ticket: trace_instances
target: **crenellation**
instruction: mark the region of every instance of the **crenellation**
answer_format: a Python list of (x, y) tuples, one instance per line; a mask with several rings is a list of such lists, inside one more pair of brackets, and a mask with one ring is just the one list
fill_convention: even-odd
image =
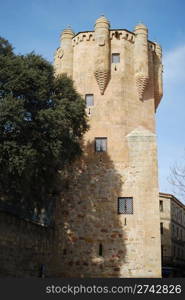
[(115, 39), (124, 39), (129, 41), (133, 43), (134, 43), (134, 33), (128, 33), (127, 31), (123, 30), (114, 30), (116, 31), (111, 30), (110, 33), (110, 40)]
[(96, 40), (94, 38), (94, 32), (88, 32), (86, 33), (80, 33), (73, 38), (72, 41), (73, 46), (77, 45), (81, 42), (92, 41)]
[(90, 33), (86, 35), (86, 41), (92, 41), (90, 40), (94, 41), (94, 34), (92, 33)]
[[(115, 39), (119, 39), (117, 40), (124, 39), (134, 44), (135, 42), (135, 36), (134, 32), (129, 32), (123, 29), (124, 30), (110, 30), (110, 40)], [(92, 31), (90, 32), (82, 32), (75, 35), (72, 40), (72, 44), (73, 46), (77, 45), (81, 42), (91, 41), (95, 41), (94, 34), (94, 32)], [(148, 40), (148, 47), (153, 51), (155, 51), (156, 47), (154, 43)], [(118, 37), (115, 36), (118, 34)]]

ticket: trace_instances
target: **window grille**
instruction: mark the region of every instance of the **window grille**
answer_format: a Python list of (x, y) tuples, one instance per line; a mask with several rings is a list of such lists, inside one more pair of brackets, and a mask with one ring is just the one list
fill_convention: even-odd
[(103, 137), (104, 138), (95, 138), (95, 151), (98, 152), (106, 152), (107, 150), (107, 138)]
[(133, 198), (131, 197), (119, 197), (118, 200), (118, 213), (121, 214), (133, 214)]
[(86, 107), (93, 106), (94, 104), (94, 95), (92, 94), (87, 94), (85, 95)]

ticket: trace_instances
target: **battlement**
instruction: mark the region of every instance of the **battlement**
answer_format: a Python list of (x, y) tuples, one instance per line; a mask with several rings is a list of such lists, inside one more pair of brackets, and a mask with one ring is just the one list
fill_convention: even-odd
[[(138, 24), (132, 32), (126, 29), (110, 29), (110, 22), (104, 17), (100, 17), (96, 22), (94, 31), (87, 31), (79, 32), (75, 35), (71, 28), (69, 27), (64, 30), (61, 35), (61, 47), (57, 49), (55, 57), (55, 66), (56, 74), (65, 73), (72, 78), (75, 71), (74, 62), (77, 64), (81, 61), (80, 65), (86, 65), (87, 69), (87, 62), (93, 61), (94, 67), (91, 66), (91, 70), (93, 70), (100, 92), (103, 95), (110, 81), (112, 69), (111, 66), (111, 57), (112, 53), (121, 53), (123, 59), (121, 60), (120, 65), (127, 60), (127, 55), (134, 69), (135, 82), (139, 99), (143, 101), (147, 86), (152, 84), (154, 89), (153, 96), (155, 99), (155, 109), (156, 109), (162, 97), (162, 51), (160, 45), (152, 41), (148, 40), (148, 28), (143, 24)], [(124, 70), (124, 66), (120, 67), (115, 69)], [(154, 83), (150, 83), (152, 79)]]
[(72, 41), (72, 45), (74, 46), (80, 43), (80, 42), (87, 41), (95, 41), (94, 34), (94, 32), (92, 31), (89, 32), (89, 31), (85, 32), (80, 32), (73, 37)]
[[(110, 40), (117, 39), (123, 39), (133, 43), (135, 42), (135, 33), (130, 31), (126, 29), (110, 29), (109, 32), (109, 36)], [(86, 41), (95, 41), (95, 32), (93, 31), (82, 31), (84, 32), (79, 32), (73, 37), (72, 42), (73, 47), (81, 42)], [(148, 47), (153, 51), (155, 51), (155, 43), (149, 40), (148, 41)]]

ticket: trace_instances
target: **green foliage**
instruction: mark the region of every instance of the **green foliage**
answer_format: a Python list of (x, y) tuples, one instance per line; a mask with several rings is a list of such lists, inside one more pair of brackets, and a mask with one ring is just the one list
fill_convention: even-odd
[(6, 56), (11, 56), (15, 55), (13, 53), (13, 49), (10, 43), (5, 39), (1, 37), (0, 38), (0, 55), (6, 55), (4, 56), (8, 55)]
[(12, 202), (28, 207), (32, 210), (36, 207), (41, 209), (58, 189), (60, 179), (58, 174), (81, 153), (80, 141), (83, 135), (88, 128), (85, 111), (85, 105), (84, 101), (78, 93), (74, 89), (72, 80), (63, 75), (63, 76), (55, 78), (52, 65), (40, 56), (33, 53), (23, 56), (13, 54), (11, 45), (5, 40), (0, 37), (0, 166), (1, 170), (0, 177), (0, 191), (4, 198)]

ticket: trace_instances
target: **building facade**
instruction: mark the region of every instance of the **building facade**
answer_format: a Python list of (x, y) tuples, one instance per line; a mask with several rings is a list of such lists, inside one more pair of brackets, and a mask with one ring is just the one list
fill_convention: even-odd
[(90, 129), (85, 135), (83, 142), (84, 155), (71, 167), (71, 171), (66, 176), (68, 180), (68, 186), (61, 197), (56, 209), (57, 245), (56, 262), (58, 269), (56, 276), (75, 277), (161, 277), (161, 256), (160, 223), (158, 193), (157, 151), (155, 127), (155, 112), (162, 96), (162, 76), (161, 49), (159, 45), (148, 40), (148, 31), (145, 25), (141, 24), (136, 26), (134, 32), (123, 29), (110, 29), (110, 22), (103, 16), (96, 20), (94, 31), (84, 31), (75, 35), (69, 27), (61, 33), (61, 44), (55, 55), (55, 70), (57, 75), (65, 73), (73, 79), (76, 89), (84, 98), (86, 102), (86, 109), (89, 120)]
[(177, 199), (177, 198), (170, 194), (161, 193), (159, 194), (160, 208), (160, 218), (161, 240), (161, 252), (162, 258), (163, 276), (168, 277), (175, 277), (179, 276), (180, 277), (185, 276), (185, 208), (184, 204)]

